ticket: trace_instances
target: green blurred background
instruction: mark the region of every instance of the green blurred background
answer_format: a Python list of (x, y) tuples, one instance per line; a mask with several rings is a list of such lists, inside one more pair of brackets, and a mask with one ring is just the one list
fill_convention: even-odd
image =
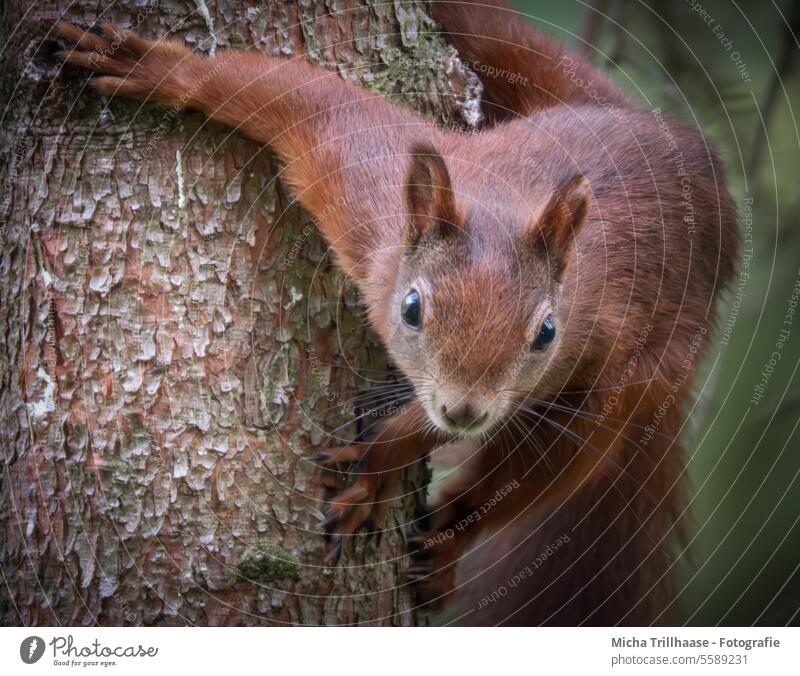
[[(658, 107), (697, 126), (714, 142), (726, 165), (730, 185), (744, 221), (744, 200), (752, 199), (753, 256), (750, 263), (750, 277), (729, 292), (719, 308), (720, 326), (736, 319), (727, 344), (720, 330), (715, 338), (698, 384), (687, 447), (695, 528), (678, 577), (675, 619), (691, 625), (800, 624), (800, 446), (796, 429), (800, 420), (800, 389), (796, 373), (800, 359), (800, 302), (792, 327), (782, 325), (800, 270), (800, 134), (796, 111), (800, 96), (800, 2), (644, 1), (629, 0), (595, 2), (517, 0), (513, 4), (543, 30), (562, 39), (574, 51), (581, 52), (619, 83), (633, 99), (648, 108)], [(755, 405), (750, 401), (783, 329), (791, 329), (761, 400)]]

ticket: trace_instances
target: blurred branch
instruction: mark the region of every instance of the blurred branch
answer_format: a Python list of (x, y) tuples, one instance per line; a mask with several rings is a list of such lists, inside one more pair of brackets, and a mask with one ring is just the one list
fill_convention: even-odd
[(614, 64), (618, 64), (624, 59), (625, 53), (626, 38), (625, 29), (625, 20), (629, 17), (629, 13), (625, 11), (625, 2), (616, 2), (612, 14), (614, 38), (611, 54), (611, 59)]
[(603, 23), (607, 15), (609, 0), (595, 0), (595, 2), (589, 4), (586, 17), (583, 28), (581, 32), (582, 42), (581, 48), (584, 56), (590, 57), (592, 52), (592, 47), (596, 45)]
[(607, 61), (617, 66), (623, 55), (624, 37), (623, 23), (625, 14), (622, 10), (623, 2), (609, 2), (609, 0), (597, 0), (589, 4), (581, 35), (581, 50), (586, 59), (593, 60), (595, 49), (600, 41), (601, 34), (606, 23), (610, 23), (613, 34), (613, 42), (608, 54), (604, 54), (604, 67)]
[(795, 64), (797, 39), (796, 35), (800, 30), (800, 3), (796, 0), (792, 5), (789, 21), (784, 23), (784, 36), (778, 63), (761, 107), (763, 120), (757, 124), (754, 136), (753, 144), (747, 166), (747, 176), (752, 176), (758, 166), (767, 129), (783, 82), (790, 74)]

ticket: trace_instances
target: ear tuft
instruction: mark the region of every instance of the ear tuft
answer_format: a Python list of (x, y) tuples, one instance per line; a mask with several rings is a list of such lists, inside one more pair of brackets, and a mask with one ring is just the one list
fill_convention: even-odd
[(405, 194), (407, 206), (410, 216), (406, 231), (406, 244), (415, 245), (424, 234), (436, 228), (437, 234), (444, 235), (458, 230), (459, 217), (456, 207), (450, 177), (444, 159), (429, 143), (418, 143), (413, 146), (410, 152), (412, 160), (405, 181)]
[(539, 218), (535, 228), (537, 241), (544, 244), (548, 261), (553, 265), (558, 276), (562, 273), (567, 261), (572, 243), (587, 219), (592, 200), (592, 190), (590, 182), (584, 175), (578, 174), (564, 183), (556, 190)]

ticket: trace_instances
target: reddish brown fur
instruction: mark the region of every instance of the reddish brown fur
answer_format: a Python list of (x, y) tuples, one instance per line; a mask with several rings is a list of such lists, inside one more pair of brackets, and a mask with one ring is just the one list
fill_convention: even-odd
[[(443, 22), (450, 41), (458, 48), (461, 58), (481, 75), (484, 87), (485, 113), (495, 122), (504, 121), (558, 105), (573, 107), (598, 104), (625, 106), (629, 103), (620, 90), (601, 73), (563, 48), (554, 40), (531, 29), (525, 17), (513, 11), (505, 0), (489, 0), (458, 2), (437, 2), (432, 3), (433, 17)], [(584, 83), (589, 86), (575, 86)]]
[[(518, 424), (499, 426), (432, 510), (431, 533), (417, 539), (416, 573), (424, 598), (452, 598), (471, 623), (647, 623), (664, 608), (677, 519), (684, 502), (681, 438), (694, 365), (708, 342), (718, 290), (732, 277), (737, 248), (735, 214), (717, 159), (698, 132), (668, 118), (666, 130), (652, 113), (636, 110), (608, 80), (582, 62), (572, 75), (557, 65), (563, 51), (499, 4), (435, 3), (435, 10), (466, 60), (494, 65), (529, 78), (524, 86), (499, 79), (484, 82), (493, 120), (503, 123), (476, 136), (441, 129), (420, 117), (307, 64), (235, 51), (208, 60), (173, 42), (150, 43), (129, 35), (113, 53), (107, 40), (65, 25), (60, 33), (85, 49), (107, 51), (99, 60), (80, 50), (66, 53), (66, 60), (105, 74), (92, 82), (98, 90), (194, 107), (273, 147), (285, 163), (285, 175), (300, 202), (314, 215), (344, 270), (359, 283), (373, 326), (400, 363), (434, 362), (448, 388), (500, 392), (509, 382), (509, 365), (530, 341), (527, 310), (541, 301), (557, 304), (559, 341), (549, 357), (533, 358), (524, 368), (536, 370), (536, 394), (552, 406), (539, 409), (552, 423), (512, 410)], [(418, 400), (402, 413), (383, 422), (362, 462), (365, 472), (333, 503), (330, 528), (347, 537), (365, 524), (381, 524), (403, 468), (441, 443), (444, 435), (428, 430), (426, 410)], [(398, 332), (395, 299), (407, 281), (421, 276), (429, 287), (429, 320), (420, 338)], [(571, 541), (500, 603), (478, 610), (474, 606), (566, 532)], [(418, 544), (451, 528), (512, 480), (520, 484), (476, 523), (430, 548)], [(695, 221), (692, 235), (686, 229), (681, 179), (689, 177)], [(480, 532), (492, 540), (461, 563), (458, 576), (466, 583), (453, 595), (457, 564)], [(349, 462), (363, 454), (350, 447), (326, 454), (325, 465)], [(603, 101), (576, 84), (575, 77), (591, 80)], [(645, 445), (642, 430), (659, 418), (658, 428)], [(681, 175), (667, 131), (682, 154)], [(469, 570), (489, 569), (470, 582)]]

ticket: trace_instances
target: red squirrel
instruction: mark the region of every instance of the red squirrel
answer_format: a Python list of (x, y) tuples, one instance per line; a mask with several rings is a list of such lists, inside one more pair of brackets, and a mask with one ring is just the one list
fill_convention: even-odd
[(684, 456), (681, 445), (696, 364), (710, 344), (717, 296), (734, 274), (738, 244), (735, 208), (725, 185), (721, 164), (700, 132), (657, 111), (641, 110), (601, 73), (538, 32), (500, 0), (432, 3), (432, 10), (465, 62), (482, 76), (487, 127), (477, 134), (446, 128), (306, 63), (233, 50), (206, 58), (175, 41), (149, 42), (115, 25), (102, 26), (103, 36), (61, 23), (60, 34), (76, 46), (62, 58), (99, 74), (91, 82), (97, 91), (196, 109), (272, 147), (285, 165), (284, 177), (297, 199), (314, 217), (338, 264), (359, 288), (372, 326), (413, 389), (412, 403), (377, 425), (370, 441), (319, 452), (314, 460), (331, 469), (359, 462), (352, 484), (331, 502), (327, 528), (337, 549), (362, 529), (380, 529), (405, 468), (456, 436), (471, 448), (471, 455), (429, 508), (422, 534), (411, 539), (411, 574), (422, 602), (449, 601), (462, 622), (477, 624), (644, 624), (664, 620), (685, 505)]

